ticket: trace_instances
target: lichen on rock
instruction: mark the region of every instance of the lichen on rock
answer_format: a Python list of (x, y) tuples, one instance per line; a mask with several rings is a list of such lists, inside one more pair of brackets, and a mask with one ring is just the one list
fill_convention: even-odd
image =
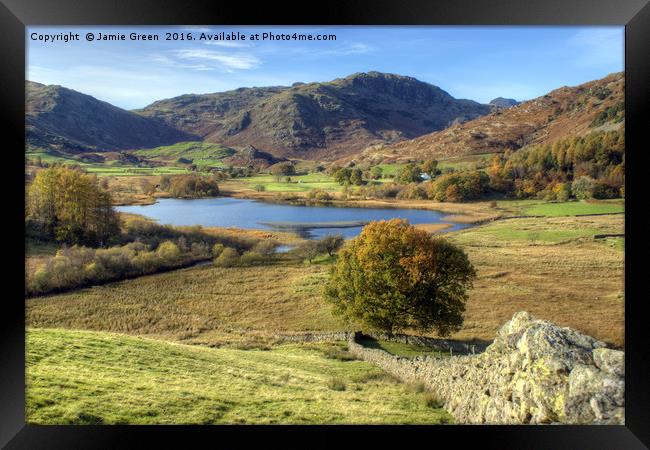
[(561, 327), (550, 322), (537, 319), (526, 312), (519, 312), (499, 330), (493, 343), (481, 354), (440, 359), (432, 358), (402, 358), (393, 356), (382, 350), (365, 348), (357, 343), (353, 335), (349, 342), (350, 351), (359, 357), (375, 364), (404, 381), (423, 383), (445, 400), (445, 408), (454, 415), (457, 423), (526, 424), (560, 423), (575, 424), (624, 424), (624, 352), (606, 348), (604, 343), (566, 327)]

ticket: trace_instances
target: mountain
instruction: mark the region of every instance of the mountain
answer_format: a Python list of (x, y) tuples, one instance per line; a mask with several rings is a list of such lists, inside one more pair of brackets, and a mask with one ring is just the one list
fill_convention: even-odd
[(355, 74), (328, 82), (316, 83), (295, 83), (290, 87), (244, 88), (226, 92), (200, 95), (187, 95), (159, 101), (135, 112), (145, 117), (159, 120), (174, 128), (197, 135), (208, 142), (216, 142), (233, 147), (250, 145), (279, 157), (292, 157), (308, 159), (331, 159), (354, 154), (371, 144), (390, 143), (412, 138), (484, 115), (491, 111), (491, 107), (473, 101), (456, 99), (440, 88), (411, 77), (375, 72)]
[(26, 138), (28, 147), (34, 147), (70, 153), (131, 149), (172, 144), (181, 141), (196, 140), (195, 136), (173, 128), (159, 121), (124, 110), (90, 96), (60, 86), (43, 84), (26, 81)]
[(491, 105), (497, 108), (508, 108), (513, 106), (519, 103), (517, 100), (506, 98), (501, 97), (497, 97), (489, 102), (489, 105)]
[(508, 149), (516, 150), (530, 144), (550, 143), (569, 136), (583, 135), (596, 130), (611, 130), (623, 126), (624, 114), (624, 74), (621, 72), (574, 87), (562, 87), (540, 97), (518, 104), (506, 109), (498, 108), (488, 115), (410, 140), (388, 145), (371, 147), (362, 152), (358, 160), (379, 161), (394, 161), (432, 158), (446, 158), (467, 155), (503, 152)]

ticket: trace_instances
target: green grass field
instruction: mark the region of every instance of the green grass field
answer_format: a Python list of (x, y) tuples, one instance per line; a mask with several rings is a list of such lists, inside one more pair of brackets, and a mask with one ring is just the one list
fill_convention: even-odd
[(167, 146), (163, 146), (150, 149), (143, 149), (132, 152), (141, 157), (166, 161), (174, 163), (181, 157), (190, 160), (198, 166), (223, 167), (223, 159), (233, 155), (235, 150), (218, 144), (199, 141), (191, 141), (187, 142), (182, 142)]
[(286, 182), (283, 176), (279, 182), (271, 175), (256, 175), (251, 177), (241, 178), (237, 178), (237, 181), (241, 181), (246, 183), (252, 188), (257, 185), (261, 185), (265, 186), (265, 190), (269, 192), (307, 192), (313, 189), (320, 189), (332, 192), (340, 192), (343, 187), (330, 176), (325, 173), (311, 173), (303, 175), (297, 175), (291, 176), (291, 182)]
[(170, 166), (152, 167), (138, 167), (130, 165), (119, 166), (113, 165), (90, 165), (82, 167), (88, 172), (100, 176), (131, 176), (154, 175), (176, 175), (189, 173), (189, 170), (183, 168)]
[(393, 380), (376, 367), (361, 361), (347, 361), (327, 357), (333, 344), (295, 344), (278, 346), (268, 350), (213, 349), (106, 333), (49, 329), (30, 329), (27, 334), (27, 423), (34, 424), (331, 424), (343, 423), (426, 424), (449, 423), (453, 418), (443, 410), (426, 406), (425, 394)]
[(541, 200), (501, 200), (497, 202), (497, 208), (512, 212), (518, 215), (527, 215), (551, 217), (602, 214), (624, 213), (625, 207), (624, 199), (614, 199), (612, 200), (569, 201), (567, 202), (549, 202)]
[(169, 175), (190, 173), (185, 167), (170, 166), (146, 167), (139, 167), (133, 164), (125, 164), (114, 161), (108, 161), (104, 163), (90, 163), (81, 161), (73, 158), (53, 155), (45, 152), (33, 152), (26, 152), (26, 158), (34, 160), (39, 156), (42, 162), (50, 164), (56, 163), (68, 165), (77, 165), (87, 172), (100, 176), (131, 176), (154, 175)]

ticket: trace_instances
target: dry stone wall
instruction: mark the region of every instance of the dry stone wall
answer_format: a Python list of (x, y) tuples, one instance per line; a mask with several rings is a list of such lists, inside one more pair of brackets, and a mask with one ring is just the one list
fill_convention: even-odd
[(360, 335), (350, 335), (348, 341), (349, 351), (359, 358), (375, 364), (405, 382), (421, 383), (441, 397), (447, 410), (455, 417), (457, 423), (520, 424), (560, 423), (575, 424), (624, 424), (624, 352), (605, 348), (605, 344), (571, 329), (537, 319), (525, 312), (519, 312), (500, 329), (494, 341), (482, 354), (444, 358), (424, 357), (408, 358), (394, 356), (382, 350), (366, 348), (357, 342)]
[[(488, 342), (476, 341), (469, 342), (402, 334), (390, 334), (378, 332), (367, 332), (362, 335), (374, 339), (398, 342), (421, 346), (443, 351), (448, 352), (450, 349), (457, 354), (468, 353), (479, 353), (485, 350), (489, 344)], [(343, 331), (338, 332), (320, 332), (288, 333), (276, 334), (273, 336), (277, 341), (286, 342), (324, 342), (347, 341), (355, 335), (355, 332)]]

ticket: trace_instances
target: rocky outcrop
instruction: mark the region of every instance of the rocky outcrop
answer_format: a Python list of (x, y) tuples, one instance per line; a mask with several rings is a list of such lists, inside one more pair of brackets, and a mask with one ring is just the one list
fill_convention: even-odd
[(521, 424), (563, 423), (572, 424), (624, 424), (624, 352), (605, 348), (605, 344), (569, 328), (561, 327), (546, 321), (536, 319), (526, 312), (519, 312), (501, 328), (492, 344), (480, 355), (439, 358), (427, 357), (406, 358), (394, 356), (382, 350), (365, 348), (357, 342), (358, 335), (349, 339), (349, 351), (360, 358), (375, 364), (403, 381), (422, 384), (439, 395), (458, 423)]

